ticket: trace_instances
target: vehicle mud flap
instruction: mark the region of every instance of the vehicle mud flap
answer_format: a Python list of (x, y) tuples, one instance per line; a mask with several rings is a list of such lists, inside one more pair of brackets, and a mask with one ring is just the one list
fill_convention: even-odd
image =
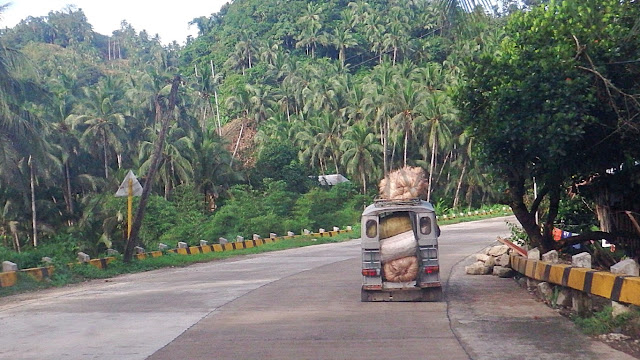
[(373, 290), (367, 290), (361, 289), (361, 301), (364, 302), (438, 302), (443, 300), (443, 294), (442, 287), (432, 287), (430, 288), (426, 288), (413, 290), (397, 291)]

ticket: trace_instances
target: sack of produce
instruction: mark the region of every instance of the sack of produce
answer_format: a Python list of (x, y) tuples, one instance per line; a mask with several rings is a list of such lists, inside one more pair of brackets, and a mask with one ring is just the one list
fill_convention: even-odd
[(398, 212), (386, 217), (380, 218), (380, 229), (379, 233), (380, 235), (379, 239), (384, 239), (412, 230), (412, 226), (410, 217), (408, 212)]
[(407, 282), (415, 280), (417, 276), (418, 270), (418, 261), (417, 257), (413, 256), (409, 256), (389, 261), (383, 265), (383, 271), (386, 281), (391, 282)]
[(415, 256), (417, 249), (417, 243), (412, 230), (381, 240), (380, 241), (380, 250), (381, 262), (383, 263), (400, 258), (410, 256)]
[(387, 177), (381, 180), (379, 184), (379, 191), (380, 197), (384, 199), (403, 200), (417, 198), (425, 198), (427, 193), (427, 183), (425, 180), (425, 174), (423, 169), (419, 167), (405, 167), (389, 173)]

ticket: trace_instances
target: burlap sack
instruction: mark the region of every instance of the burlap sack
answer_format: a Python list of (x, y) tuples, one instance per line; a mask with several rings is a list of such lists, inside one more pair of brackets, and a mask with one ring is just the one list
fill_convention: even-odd
[(423, 169), (419, 167), (406, 167), (390, 172), (387, 177), (381, 180), (379, 184), (379, 194), (382, 199), (403, 200), (415, 198), (425, 198), (427, 193), (427, 183), (425, 179), (425, 174)]
[(418, 270), (418, 261), (417, 257), (413, 256), (409, 256), (407, 257), (399, 258), (386, 263), (383, 266), (383, 271), (386, 281), (391, 282), (407, 282), (415, 280), (417, 276)]
[(390, 237), (386, 239), (380, 240), (380, 255), (382, 263), (383, 263), (407, 256), (415, 256), (417, 251), (417, 242), (412, 231), (409, 231)]
[(410, 217), (408, 212), (399, 212), (386, 217), (380, 218), (380, 239), (384, 239), (412, 230), (412, 226)]

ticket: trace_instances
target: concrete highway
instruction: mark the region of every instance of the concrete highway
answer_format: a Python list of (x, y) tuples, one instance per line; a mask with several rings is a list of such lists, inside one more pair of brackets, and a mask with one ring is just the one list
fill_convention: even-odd
[(360, 303), (360, 240), (301, 248), (136, 274), (32, 293), (0, 298), (0, 359), (382, 359), (632, 359), (577, 332), (570, 322), (533, 299), (512, 280), (486, 276), (467, 276), (463, 272), (469, 256), (494, 243), (497, 236), (509, 234), (504, 217), (485, 221), (444, 226), (440, 243), (441, 269), (446, 301), (435, 303)]

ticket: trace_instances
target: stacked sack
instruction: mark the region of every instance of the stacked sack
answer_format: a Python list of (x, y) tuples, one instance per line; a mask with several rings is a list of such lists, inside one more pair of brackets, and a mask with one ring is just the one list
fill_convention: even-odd
[(379, 194), (382, 199), (403, 200), (417, 198), (425, 198), (428, 189), (428, 185), (425, 179), (425, 174), (423, 169), (419, 167), (404, 167), (389, 173), (387, 177), (381, 180), (379, 184)]
[[(380, 220), (380, 246), (381, 260), (383, 267), (383, 274), (386, 281), (391, 282), (407, 282), (414, 281), (417, 277), (419, 267), (418, 260), (416, 256), (418, 244), (415, 238), (409, 213), (397, 213)], [(390, 173), (379, 185), (379, 194), (382, 199), (393, 200), (404, 200), (425, 197), (427, 185), (424, 179), (424, 169), (416, 167), (405, 167)]]
[(380, 224), (380, 252), (385, 280), (391, 282), (408, 282), (416, 279), (418, 271), (418, 260), (415, 255), (417, 250), (417, 244), (413, 232), (410, 218), (408, 213), (397, 213), (381, 219)]

